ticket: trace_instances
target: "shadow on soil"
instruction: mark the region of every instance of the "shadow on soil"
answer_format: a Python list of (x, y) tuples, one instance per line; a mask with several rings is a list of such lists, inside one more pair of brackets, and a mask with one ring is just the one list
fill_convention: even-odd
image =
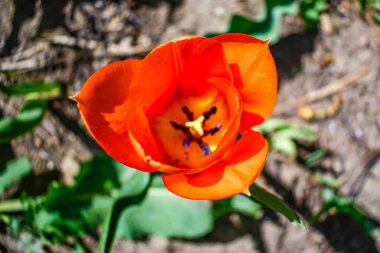
[[(304, 54), (313, 52), (315, 44), (315, 40), (317, 36), (317, 30), (311, 30), (304, 33), (298, 33), (289, 35), (281, 39), (278, 43), (274, 45), (270, 48), (276, 63), (279, 79), (288, 79), (293, 77), (301, 71), (302, 63), (301, 61)], [(281, 83), (281, 81), (278, 82)]]

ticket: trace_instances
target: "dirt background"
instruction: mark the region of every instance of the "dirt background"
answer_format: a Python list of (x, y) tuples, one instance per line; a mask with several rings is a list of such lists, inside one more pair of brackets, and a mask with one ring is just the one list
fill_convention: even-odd
[[(79, 90), (86, 79), (97, 69), (115, 60), (137, 57), (142, 57), (160, 42), (190, 34), (202, 35), (208, 32), (225, 30), (231, 13), (239, 13), (251, 17), (258, 14), (263, 4), (260, 0), (178, 0), (72, 1), (0, 0), (0, 70), (22, 71), (32, 78), (63, 83), (65, 96), (50, 103), (48, 113), (41, 124), (30, 134), (5, 145), (0, 145), (0, 168), (10, 158), (25, 155), (31, 158), (34, 173), (24, 183), (23, 187), (36, 194), (45, 192), (47, 183), (54, 179), (69, 182), (80, 167), (80, 162), (87, 160), (100, 149), (85, 130), (74, 103), (66, 98)], [(279, 91), (278, 104), (274, 116), (312, 125), (319, 133), (317, 145), (330, 153), (319, 165), (309, 169), (299, 163), (271, 153), (266, 168), (260, 180), (282, 196), (308, 219), (321, 205), (320, 188), (313, 181), (313, 173), (317, 171), (327, 174), (338, 180), (341, 185), (338, 193), (353, 197), (376, 225), (380, 223), (380, 164), (379, 159), (380, 141), (380, 29), (360, 14), (356, 1), (345, 1), (333, 0), (317, 29), (306, 32), (302, 19), (290, 16), (283, 18), (282, 39), (271, 47), (278, 68), (279, 78)], [(141, 241), (118, 241), (113, 252), (166, 252), (170, 253), (257, 252), (271, 253), (286, 252), (379, 252), (380, 242), (366, 235), (361, 225), (343, 215), (329, 216), (305, 230), (291, 224), (281, 217), (269, 211), (265, 211), (264, 217), (259, 221), (236, 215), (225, 217), (217, 223), (213, 232), (204, 238), (193, 241), (160, 238), (153, 236)], [(297, 106), (289, 106), (289, 101), (306, 95), (348, 75), (364, 69), (365, 74), (337, 93), (342, 101), (342, 108), (331, 117), (307, 123), (297, 116)], [(0, 95), (0, 115), (15, 115), (21, 103), (19, 99)], [(5, 252), (24, 252), (13, 240), (2, 233), (0, 241)], [(312, 105), (313, 108), (325, 108), (335, 98), (327, 97)], [(58, 246), (52, 252), (70, 252), (66, 247)], [(96, 251), (96, 241), (89, 241), (89, 247)], [(16, 193), (17, 188), (12, 190), (8, 195)], [(16, 80), (1, 80), (11, 82)]]

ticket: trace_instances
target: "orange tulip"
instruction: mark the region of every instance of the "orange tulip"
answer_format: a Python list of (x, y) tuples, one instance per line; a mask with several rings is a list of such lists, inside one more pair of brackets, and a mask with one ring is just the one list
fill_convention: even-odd
[[(128, 166), (146, 172), (162, 172), (162, 178), (165, 185), (171, 192), (185, 198), (214, 200), (229, 197), (239, 193), (249, 194), (249, 187), (259, 175), (264, 165), (268, 150), (267, 142), (261, 134), (252, 130), (253, 126), (260, 124), (271, 114), (276, 100), (277, 75), (274, 61), (268, 47), (268, 41), (263, 41), (247, 35), (237, 34), (225, 34), (211, 39), (200, 37), (191, 37), (168, 42), (156, 48), (142, 60), (133, 59), (112, 63), (99, 70), (87, 80), (79, 94), (74, 97), (87, 127), (95, 139), (110, 156)], [(242, 136), (237, 140), (238, 133)]]

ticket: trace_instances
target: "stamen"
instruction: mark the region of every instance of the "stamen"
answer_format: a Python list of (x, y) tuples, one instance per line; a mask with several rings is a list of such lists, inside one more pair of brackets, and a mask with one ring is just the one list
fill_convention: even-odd
[(185, 122), (185, 126), (174, 121), (170, 121), (170, 123), (174, 129), (179, 130), (185, 133), (187, 137), (183, 141), (183, 147), (188, 148), (192, 141), (196, 141), (198, 144), (204, 156), (208, 156), (212, 153), (211, 149), (215, 151), (215, 147), (210, 148), (209, 144), (202, 141), (202, 138), (210, 134), (213, 135), (219, 131), (222, 127), (222, 123), (209, 130), (205, 130), (204, 128), (205, 123), (212, 115), (216, 114), (217, 110), (217, 106), (214, 106), (209, 110), (204, 113), (196, 119), (194, 121), (194, 113), (190, 111), (187, 106), (183, 106), (181, 109), (184, 114), (185, 114), (189, 121)]
[(170, 123), (173, 127), (174, 128), (177, 130), (187, 131), (187, 128), (184, 126), (173, 121), (170, 121)]
[(205, 112), (206, 113), (203, 113), (204, 118), (205, 116), (205, 120), (208, 120), (214, 113), (215, 115), (217, 111), (217, 107), (215, 106), (213, 106), (210, 110)]
[(182, 111), (187, 117), (189, 121), (193, 121), (194, 119), (194, 113), (190, 111), (188, 107), (186, 106), (184, 106), (180, 109), (182, 109)]
[(222, 124), (218, 124), (217, 126), (209, 130), (209, 131), (211, 134), (212, 135), (213, 135), (219, 131), (222, 127)]
[(190, 138), (186, 138), (183, 142), (183, 146), (186, 148), (189, 147), (191, 140)]
[(200, 145), (201, 151), (202, 149), (202, 153), (205, 157), (206, 156), (211, 154), (211, 151), (209, 145), (206, 143), (201, 142)]

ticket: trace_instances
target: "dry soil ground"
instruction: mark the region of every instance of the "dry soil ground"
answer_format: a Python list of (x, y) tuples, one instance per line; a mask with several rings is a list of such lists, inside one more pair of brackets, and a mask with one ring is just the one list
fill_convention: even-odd
[[(337, 179), (341, 185), (339, 192), (344, 195), (353, 196), (375, 223), (380, 221), (380, 162), (378, 162), (380, 146), (380, 52), (380, 41), (379, 28), (372, 25), (359, 14), (355, 1), (331, 1), (330, 9), (324, 14), (318, 29), (311, 31), (305, 31), (301, 20), (296, 17), (285, 17), (283, 23), (282, 40), (271, 48), (278, 67), (279, 77), (279, 95), (276, 116), (299, 122), (297, 107), (289, 106), (288, 101), (324, 87), (349, 74), (364, 68), (364, 75), (337, 93), (343, 102), (339, 112), (332, 117), (312, 122), (319, 134), (317, 145), (331, 154), (312, 170), (295, 162), (271, 153), (262, 179), (297, 208), (307, 218), (321, 206), (320, 189), (314, 185), (312, 174), (317, 170)], [(259, 12), (263, 2), (256, 0), (194, 0), (88, 1), (82, 0), (74, 1), (0, 0), (0, 69), (22, 71), (35, 78), (61, 82), (69, 95), (79, 90), (85, 79), (98, 68), (114, 60), (143, 56), (157, 43), (189, 34), (201, 35), (210, 31), (222, 31), (226, 26), (231, 13), (240, 13), (251, 17)], [(113, 252), (181, 252), (185, 253), (200, 252), (268, 252), (378, 252), (380, 242), (366, 235), (361, 226), (345, 216), (339, 215), (327, 217), (305, 231), (268, 211), (260, 221), (234, 216), (223, 218), (209, 236), (195, 241), (159, 238), (154, 236), (142, 241), (118, 241)], [(37, 194), (44, 191), (48, 180), (59, 179), (68, 180), (79, 168), (80, 162), (88, 159), (99, 148), (84, 129), (77, 110), (73, 102), (63, 98), (50, 103), (48, 114), (33, 133), (0, 147), (0, 165), (13, 156), (29, 155), (35, 169), (24, 188), (34, 182), (31, 190)], [(21, 101), (0, 95), (0, 113), (13, 116)], [(11, 252), (23, 252), (6, 235), (2, 235), (0, 243)], [(324, 107), (332, 101), (327, 97), (312, 106)], [(59, 246), (55, 252), (70, 251)], [(326, 63), (328, 58), (333, 59), (332, 63)]]

